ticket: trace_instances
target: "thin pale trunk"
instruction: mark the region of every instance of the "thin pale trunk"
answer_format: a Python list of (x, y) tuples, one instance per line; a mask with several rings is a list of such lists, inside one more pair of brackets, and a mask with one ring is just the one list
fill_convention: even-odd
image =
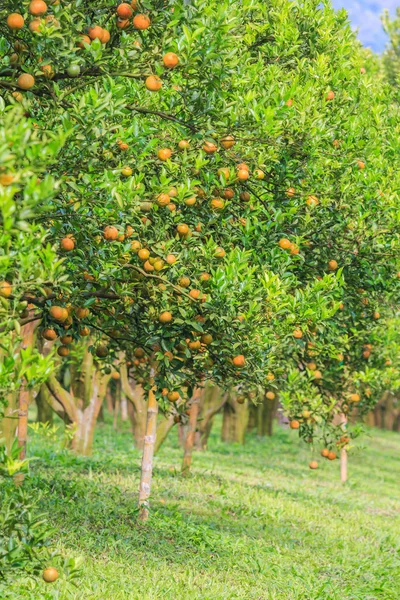
[(116, 383), (115, 401), (114, 408), (114, 413), (113, 426), (114, 430), (117, 430), (118, 424), (118, 416), (120, 412), (121, 400), (121, 387), (118, 381)]
[(107, 409), (110, 414), (113, 414), (114, 408), (113, 398), (110, 387), (107, 388), (106, 397), (106, 403)]
[(263, 423), (264, 405), (264, 401), (262, 398), (257, 405), (256, 421), (257, 429), (257, 436), (262, 437), (264, 432), (263, 431)]
[(89, 404), (84, 411), (79, 411), (78, 420), (78, 426), (76, 432), (73, 446), (77, 453), (87, 456), (91, 456), (95, 429), (98, 417), (104, 398), (109, 377), (96, 370), (93, 374), (93, 379), (91, 387), (92, 391), (92, 396)]
[(37, 416), (37, 422), (42, 423), (49, 423), (51, 426), (53, 423), (53, 410), (52, 408), (46, 399), (46, 395), (47, 389), (45, 385), (42, 385), (39, 391), (36, 396)]
[(232, 409), (228, 402), (223, 406), (223, 418), (221, 434), (221, 440), (224, 442), (231, 442), (232, 416)]
[(211, 431), (215, 415), (221, 410), (227, 401), (228, 397), (228, 393), (221, 394), (221, 390), (216, 386), (206, 386), (203, 400), (200, 404), (201, 408), (200, 413), (200, 417), (198, 425), (198, 431), (195, 436), (195, 445), (197, 450), (206, 450), (209, 437)]
[(348, 460), (346, 448), (342, 448), (340, 454), (340, 472), (342, 484), (346, 482), (348, 477), (347, 464)]
[(7, 406), (6, 406), (3, 418), (0, 422), (0, 438), (4, 440), (7, 451), (8, 453), (10, 451), (14, 441), (17, 429), (18, 421), (18, 409), (17, 394), (15, 391), (14, 393), (10, 393), (6, 396)]
[(263, 420), (263, 436), (267, 435), (268, 436), (272, 436), (273, 432), (273, 423), (275, 416), (277, 406), (277, 402), (276, 397), (274, 400), (264, 399)]
[(247, 398), (243, 404), (239, 404), (236, 400), (232, 400), (234, 407), (234, 414), (233, 425), (234, 423), (233, 441), (237, 443), (244, 444), (245, 440), (245, 436), (249, 418), (248, 402)]
[(139, 384), (135, 384), (130, 378), (129, 380), (126, 364), (121, 360), (120, 366), (121, 384), (122, 391), (128, 402), (128, 415), (130, 419), (132, 432), (135, 440), (135, 446), (139, 449), (143, 448), (146, 425), (147, 413), (146, 402), (142, 386)]
[(195, 390), (193, 395), (189, 418), (188, 430), (186, 436), (182, 466), (181, 470), (183, 475), (188, 475), (190, 471), (194, 441), (199, 411), (199, 406), (200, 396), (202, 388), (200, 387)]
[(155, 446), (154, 450), (154, 454), (157, 454), (161, 446), (166, 439), (170, 431), (175, 424), (174, 415), (170, 415), (169, 417), (164, 419), (158, 426), (157, 429)]
[(150, 496), (152, 475), (152, 463), (154, 454), (154, 450), (156, 438), (157, 422), (158, 404), (155, 395), (154, 376), (155, 372), (152, 366), (150, 378), (150, 388), (148, 396), (147, 418), (141, 469), (141, 476), (139, 490), (139, 518), (143, 521), (147, 521), (149, 516), (149, 505), (148, 501)]
[(120, 405), (121, 419), (124, 423), (125, 422), (128, 420), (128, 416), (127, 399), (125, 396), (122, 396)]

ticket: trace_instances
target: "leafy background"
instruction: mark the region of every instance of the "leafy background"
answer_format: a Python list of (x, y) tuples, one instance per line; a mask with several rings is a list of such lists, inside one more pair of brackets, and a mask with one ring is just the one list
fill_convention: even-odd
[(384, 48), (386, 43), (386, 36), (382, 28), (380, 17), (383, 11), (387, 8), (392, 15), (395, 13), (396, 7), (400, 5), (399, 0), (332, 0), (334, 7), (338, 9), (343, 8), (347, 10), (353, 27), (359, 29), (359, 37), (363, 44), (371, 48), (375, 51), (381, 52)]

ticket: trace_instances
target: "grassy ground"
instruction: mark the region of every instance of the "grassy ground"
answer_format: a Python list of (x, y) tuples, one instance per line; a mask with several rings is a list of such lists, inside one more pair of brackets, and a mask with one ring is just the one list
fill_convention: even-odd
[(65, 557), (84, 557), (82, 572), (74, 584), (63, 574), (55, 584), (47, 585), (40, 581), (20, 578), (0, 590), (1, 599), (60, 600), (226, 600), (230, 599), (251, 600), (399, 600), (400, 593), (400, 434), (373, 431), (367, 447), (349, 459), (350, 481), (345, 487), (339, 483), (339, 464), (321, 460), (321, 468), (314, 472), (307, 469), (311, 451), (298, 441), (293, 431), (277, 430), (273, 438), (260, 441), (253, 436), (244, 447), (223, 445), (217, 438), (217, 429), (211, 439), (209, 451), (195, 454), (192, 477), (183, 480), (179, 474), (181, 455), (174, 432), (155, 461), (151, 522), (144, 526), (136, 524), (135, 513), (139, 472), (139, 455), (133, 448), (127, 428), (116, 436), (109, 425), (99, 425), (93, 459), (80, 459), (67, 452), (56, 451), (53, 442), (32, 439), (31, 450), (39, 459), (32, 464), (33, 477), (29, 485), (43, 493), (42, 507), (58, 531), (53, 545)]

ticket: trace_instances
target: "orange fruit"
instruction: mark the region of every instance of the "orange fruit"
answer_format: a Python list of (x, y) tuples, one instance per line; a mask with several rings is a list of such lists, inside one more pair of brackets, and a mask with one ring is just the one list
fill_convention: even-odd
[(239, 169), (237, 172), (237, 176), (240, 181), (246, 181), (249, 177), (249, 171), (246, 169)]
[(261, 180), (265, 178), (265, 172), (263, 170), (259, 169), (258, 168), (255, 172), (255, 175), (257, 179)]
[(170, 196), (167, 194), (163, 193), (159, 195), (157, 199), (157, 203), (158, 205), (163, 207), (168, 205), (170, 202)]
[(171, 265), (175, 263), (177, 259), (177, 257), (176, 256), (172, 254), (168, 254), (165, 259), (168, 264)]
[(117, 18), (116, 25), (118, 29), (127, 29), (130, 25), (130, 21)]
[(147, 29), (151, 24), (151, 20), (150, 19), (147, 15), (143, 14), (139, 14), (134, 17), (133, 21), (133, 25), (136, 29), (143, 30)]
[(281, 249), (291, 249), (292, 244), (289, 239), (285, 238), (281, 238), (278, 243)]
[(378, 320), (380, 317), (380, 313), (377, 311), (376, 310), (373, 314), (373, 319)]
[(316, 196), (312, 195), (311, 195), (307, 197), (306, 204), (311, 207), (317, 206), (319, 204), (319, 200)]
[(179, 58), (176, 54), (172, 52), (167, 52), (163, 57), (163, 62), (165, 67), (170, 68), (175, 68), (179, 63)]
[(117, 7), (116, 12), (118, 17), (122, 19), (129, 19), (132, 17), (133, 13), (132, 7), (128, 4), (126, 3), (122, 3)]
[(293, 101), (292, 99), (288, 99), (285, 104), (289, 107), (291, 107), (293, 105)]
[(245, 359), (244, 355), (238, 355), (234, 357), (233, 357), (232, 361), (234, 366), (238, 368), (241, 368), (245, 366)]
[(230, 175), (230, 173), (229, 168), (221, 168), (219, 169), (218, 170), (218, 175), (224, 175), (225, 179), (229, 179)]
[(99, 26), (93, 26), (88, 29), (88, 35), (91, 40), (99, 39), (101, 41), (103, 34), (103, 28)]
[(235, 142), (235, 138), (231, 135), (228, 135), (226, 136), (220, 140), (220, 142), (223, 148), (228, 149), (232, 148), (234, 146)]
[(322, 450), (321, 451), (321, 456), (323, 457), (328, 458), (329, 453), (329, 449), (325, 448)]
[(196, 204), (196, 197), (194, 196), (187, 198), (184, 201), (185, 205), (188, 206), (192, 206)]
[(214, 257), (219, 258), (224, 258), (226, 254), (225, 250), (221, 247), (217, 247), (214, 253)]
[(36, 33), (39, 31), (42, 21), (42, 19), (38, 18), (34, 18), (29, 24), (29, 29), (32, 33)]
[(170, 402), (175, 402), (178, 400), (179, 400), (180, 395), (179, 394), (177, 391), (172, 391), (167, 394), (167, 397)]
[(303, 334), (301, 330), (299, 329), (295, 329), (293, 332), (293, 337), (295, 337), (297, 339), (301, 339), (303, 336)]
[(213, 342), (213, 338), (211, 334), (203, 334), (201, 337), (201, 342), (206, 345), (208, 345), (212, 343)]
[(354, 393), (349, 396), (349, 400), (352, 402), (357, 403), (360, 401), (360, 395), (358, 393)]
[(119, 380), (120, 378), (120, 373), (118, 371), (114, 371), (111, 375), (111, 378), (114, 380)]
[(162, 86), (162, 82), (160, 78), (157, 76), (151, 75), (146, 78), (145, 83), (146, 88), (150, 91), (155, 92), (160, 90)]
[(273, 381), (275, 379), (275, 375), (273, 373), (269, 372), (266, 377), (267, 380), (269, 381)]
[(90, 312), (89, 308), (83, 307), (77, 307), (75, 310), (75, 314), (78, 319), (83, 319), (88, 317), (90, 313)]
[(244, 191), (240, 193), (240, 200), (246, 202), (250, 201), (251, 195), (250, 197), (250, 193), (246, 191)]
[(199, 278), (202, 281), (208, 281), (210, 278), (210, 274), (204, 272), (204, 273), (201, 274)]
[(7, 26), (12, 30), (19, 30), (23, 28), (24, 24), (24, 19), (21, 14), (16, 13), (12, 13), (8, 15), (7, 20)]
[(271, 391), (267, 391), (269, 392), (266, 392), (265, 396), (268, 400), (272, 400), (271, 401), (275, 399), (275, 393)]
[(169, 148), (163, 148), (158, 151), (157, 155), (159, 159), (165, 161), (172, 157), (172, 150)]
[(60, 338), (60, 342), (64, 345), (68, 345), (72, 343), (73, 339), (72, 335), (65, 335)]
[(318, 468), (318, 462), (316, 461), (311, 461), (309, 464), (309, 468), (314, 470)]
[(295, 194), (295, 188), (291, 187), (287, 189), (286, 194), (289, 197), (293, 197)]
[(358, 159), (357, 164), (360, 170), (363, 170), (365, 167), (365, 163), (363, 161), (359, 160)]
[(104, 44), (108, 43), (110, 40), (110, 33), (107, 29), (103, 29), (102, 35), (100, 39), (100, 41)]
[(28, 90), (32, 88), (35, 84), (35, 80), (33, 76), (27, 73), (23, 73), (18, 77), (17, 82), (18, 87), (19, 87), (24, 90)]
[(89, 335), (90, 333), (90, 332), (89, 328), (85, 326), (85, 327), (80, 328), (79, 331), (80, 336), (85, 337)]
[(189, 291), (189, 296), (194, 299), (198, 299), (202, 294), (203, 293), (199, 290), (197, 289), (193, 289)]
[(181, 277), (178, 282), (181, 287), (185, 288), (189, 287), (190, 283), (190, 279), (187, 277)]
[(329, 451), (327, 458), (330, 460), (335, 460), (337, 457), (336, 453), (332, 451)]
[(61, 240), (60, 245), (61, 249), (65, 251), (71, 251), (75, 248), (75, 244), (73, 239), (72, 238), (67, 236), (68, 237), (65, 237)]
[(178, 234), (181, 236), (184, 236), (188, 234), (190, 230), (187, 224), (179, 224), (176, 229)]
[(338, 264), (336, 260), (330, 260), (328, 263), (328, 268), (330, 271), (334, 271), (338, 269)]
[(69, 314), (67, 309), (59, 306), (54, 305), (50, 307), (49, 313), (52, 318), (60, 322), (65, 322), (68, 318)]
[(300, 425), (299, 421), (295, 420), (292, 420), (290, 423), (290, 428), (293, 429), (299, 429)]
[(57, 353), (60, 357), (65, 357), (69, 355), (70, 351), (68, 347), (63, 345), (62, 345), (58, 348)]
[(226, 188), (223, 192), (223, 196), (224, 198), (229, 200), (234, 198), (235, 193), (233, 189), (231, 188)]
[(217, 147), (214, 142), (206, 141), (203, 146), (203, 150), (208, 154), (211, 154), (217, 151)]
[(106, 240), (111, 241), (117, 240), (119, 233), (118, 229), (114, 226), (106, 226), (103, 231), (103, 235)]
[(10, 297), (10, 296), (12, 293), (12, 288), (11, 284), (6, 281), (0, 281), (0, 296), (6, 298)]
[(330, 101), (334, 99), (335, 98), (335, 94), (331, 89), (327, 94), (325, 98), (328, 101)]
[(188, 149), (190, 146), (190, 142), (186, 140), (180, 140), (178, 144), (179, 149), (184, 150), (184, 149)]
[(57, 570), (53, 567), (47, 567), (43, 572), (42, 577), (45, 582), (50, 583), (56, 581), (59, 575)]
[(83, 35), (80, 36), (80, 40), (77, 44), (79, 48), (85, 48), (85, 44), (86, 44), (90, 45), (92, 40), (91, 39), (88, 35), (81, 34)]
[(142, 261), (146, 261), (150, 256), (150, 252), (148, 249), (144, 248), (143, 248), (138, 251), (138, 256)]
[(44, 15), (47, 11), (48, 8), (46, 3), (42, 0), (32, 0), (30, 3), (28, 8), (31, 15), (36, 16), (40, 16)]
[(49, 341), (53, 341), (57, 338), (57, 334), (55, 330), (50, 328), (47, 328), (43, 330), (42, 335), (43, 338)]
[(165, 323), (170, 323), (172, 320), (172, 316), (171, 312), (167, 311), (163, 311), (159, 316), (159, 321), (164, 324)]
[(224, 201), (220, 198), (215, 198), (211, 200), (210, 205), (213, 210), (219, 211), (223, 210), (225, 205)]

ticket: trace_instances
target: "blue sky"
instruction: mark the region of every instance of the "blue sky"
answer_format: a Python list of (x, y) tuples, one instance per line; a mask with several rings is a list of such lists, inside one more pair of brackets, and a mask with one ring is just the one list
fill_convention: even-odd
[(374, 50), (379, 52), (384, 49), (386, 38), (381, 25), (380, 16), (384, 9), (388, 9), (393, 15), (397, 6), (400, 6), (400, 0), (331, 0), (335, 8), (344, 8), (348, 11), (353, 27), (359, 29), (359, 37), (364, 45), (371, 47)]

